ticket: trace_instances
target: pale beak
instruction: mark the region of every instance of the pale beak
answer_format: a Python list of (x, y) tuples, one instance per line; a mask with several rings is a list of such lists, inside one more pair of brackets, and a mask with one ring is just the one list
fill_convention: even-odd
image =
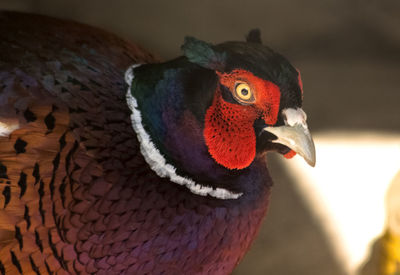
[(273, 142), (282, 144), (288, 147), (305, 159), (305, 160), (310, 166), (314, 167), (316, 162), (316, 158), (315, 149), (314, 143), (307, 126), (306, 121), (306, 115), (302, 109), (298, 108), (299, 109), (286, 109), (282, 111), (286, 125), (282, 126), (272, 127), (265, 127), (263, 130), (267, 131), (275, 135), (277, 139), (271, 141)]

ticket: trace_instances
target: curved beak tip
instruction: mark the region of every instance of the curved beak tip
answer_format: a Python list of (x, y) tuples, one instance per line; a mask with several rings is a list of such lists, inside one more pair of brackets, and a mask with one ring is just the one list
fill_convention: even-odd
[(315, 167), (316, 162), (316, 158), (315, 147), (313, 140), (309, 131), (306, 125), (296, 124), (292, 126), (285, 125), (287, 126), (265, 127), (264, 130), (269, 132), (275, 135), (277, 139), (271, 142), (283, 144), (288, 147), (294, 151), (304, 159), (310, 166)]
[(307, 156), (302, 156), (305, 160), (311, 167), (315, 167), (316, 163), (316, 159), (315, 150), (314, 144), (312, 146), (314, 147), (312, 147), (313, 149), (311, 155), (306, 157)]

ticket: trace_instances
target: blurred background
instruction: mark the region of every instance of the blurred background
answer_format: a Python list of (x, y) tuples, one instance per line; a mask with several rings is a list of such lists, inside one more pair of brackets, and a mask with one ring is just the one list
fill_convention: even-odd
[(400, 272), (400, 178), (395, 176), (400, 167), (400, 0), (226, 0), (210, 1), (171, 0), (167, 1), (105, 0), (0, 0), (0, 9), (24, 11), (70, 19), (100, 27), (139, 44), (164, 59), (172, 58), (180, 54), (179, 48), (186, 34), (214, 43), (230, 40), (242, 40), (249, 29), (256, 27), (261, 29), (264, 43), (284, 55), (301, 71), (305, 94), (304, 108), (308, 115), (308, 122), (314, 137), (317, 149), (317, 167), (312, 169), (299, 159), (287, 160), (275, 155), (270, 155), (269, 166), (275, 182), (269, 213), (251, 250), (235, 271), (234, 275), (294, 274), (298, 275), (321, 274), (333, 275), (350, 274), (395, 274), (396, 264)]

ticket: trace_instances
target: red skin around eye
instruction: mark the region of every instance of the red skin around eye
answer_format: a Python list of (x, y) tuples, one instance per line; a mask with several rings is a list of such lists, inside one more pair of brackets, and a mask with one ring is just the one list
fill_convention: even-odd
[(297, 68), (296, 70), (298, 73), (298, 83), (301, 90), (301, 93), (303, 97), (303, 85), (301, 77), (301, 74), (299, 70)]
[(227, 102), (222, 98), (219, 88), (216, 90), (212, 105), (209, 108), (206, 113), (204, 135), (209, 152), (216, 162), (229, 169), (242, 169), (248, 167), (254, 159), (256, 152), (256, 138), (253, 125), (257, 118), (262, 118), (268, 126), (276, 124), (279, 109), (280, 95), (280, 91), (278, 87), (271, 82), (258, 78), (251, 73), (243, 70), (235, 70), (229, 73), (217, 73), (221, 84), (227, 87), (229, 90), (234, 91), (236, 82), (239, 81), (246, 82), (250, 87), (255, 99), (254, 103), (246, 105), (235, 104)]

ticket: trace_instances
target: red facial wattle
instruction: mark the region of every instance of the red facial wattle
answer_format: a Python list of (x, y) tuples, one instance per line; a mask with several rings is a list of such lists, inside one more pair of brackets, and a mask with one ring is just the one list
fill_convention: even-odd
[(250, 104), (237, 104), (228, 102), (223, 99), (220, 88), (217, 88), (212, 104), (206, 112), (204, 135), (207, 147), (209, 152), (216, 162), (229, 169), (242, 169), (248, 167), (255, 158), (256, 150), (256, 134), (253, 126), (256, 119), (262, 118), (267, 125), (274, 125), (277, 121), (280, 99), (280, 90), (276, 85), (269, 81), (263, 80), (244, 70), (234, 70), (229, 73), (217, 73), (221, 84), (228, 88), (231, 92), (234, 91), (236, 83), (239, 81), (247, 83), (250, 86), (254, 96), (254, 101)]
[(288, 153), (284, 154), (284, 157), (288, 159), (289, 159), (293, 158), (296, 154), (296, 152), (292, 150), (291, 149)]

